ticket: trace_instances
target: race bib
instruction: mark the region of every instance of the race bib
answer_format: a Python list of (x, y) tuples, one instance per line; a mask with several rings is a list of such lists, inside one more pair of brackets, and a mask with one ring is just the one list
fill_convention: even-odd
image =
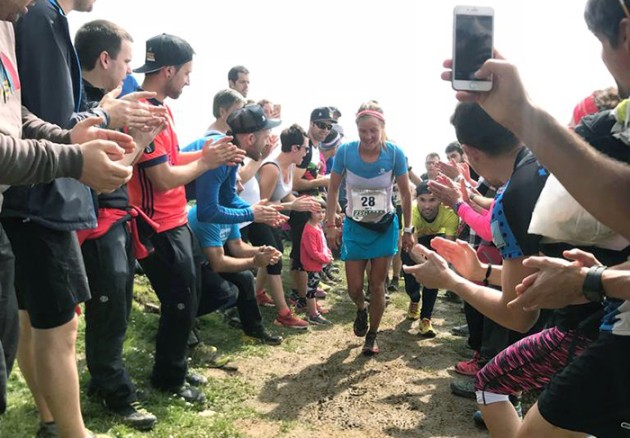
[(388, 205), (387, 192), (384, 190), (377, 190), (365, 189), (361, 190), (355, 189), (352, 192), (352, 205), (353, 209), (352, 214), (352, 218), (358, 221), (360, 221), (367, 216), (381, 215), (387, 213), (389, 204)]

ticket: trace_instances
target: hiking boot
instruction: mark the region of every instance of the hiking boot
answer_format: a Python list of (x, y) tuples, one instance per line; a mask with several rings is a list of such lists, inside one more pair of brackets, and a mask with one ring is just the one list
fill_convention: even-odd
[(190, 373), (190, 372), (186, 375), (185, 379), (188, 384), (195, 387), (198, 387), (206, 385), (208, 383), (208, 379), (204, 376), (200, 374), (194, 373)]
[(408, 307), (407, 318), (409, 320), (410, 320), (414, 321), (419, 319), (420, 317), (420, 308), (419, 303), (410, 302)]
[(366, 335), (364, 344), (362, 352), (365, 356), (373, 356), (379, 353), (379, 348), (376, 341), (377, 333), (373, 332), (368, 332)]
[(469, 328), (467, 324), (463, 324), (465, 325), (453, 327), (451, 330), (451, 333), (456, 336), (466, 337), (469, 336)]
[(315, 315), (309, 315), (307, 318), (308, 323), (314, 325), (330, 325), (333, 323), (332, 322), (326, 319), (320, 314), (319, 313)]
[(353, 326), (353, 330), (355, 335), (359, 337), (365, 336), (368, 330), (368, 313), (367, 307), (357, 311), (356, 317)]
[(431, 320), (427, 318), (423, 318), (420, 325), (419, 329), (418, 334), (426, 338), (433, 338), (437, 336), (437, 332), (434, 329), (431, 323)]
[(281, 344), (284, 339), (280, 336), (272, 335), (263, 328), (261, 328), (255, 332), (249, 333), (243, 333), (243, 340), (246, 342), (250, 342), (252, 341), (268, 345), (272, 345), (276, 346)]
[(36, 438), (56, 438), (60, 436), (58, 428), (55, 422), (40, 422), (39, 428), (36, 433)]
[(399, 289), (399, 280), (397, 277), (393, 277), (388, 286), (387, 287), (387, 291), (392, 292), (397, 292)]
[(453, 381), (450, 385), (451, 391), (454, 395), (476, 400), (476, 397), (473, 380), (471, 379), (467, 379), (465, 380), (462, 379)]
[(192, 386), (186, 383), (181, 386), (164, 390), (162, 391), (165, 392), (170, 393), (177, 397), (182, 399), (186, 402), (193, 404), (201, 404), (205, 402), (206, 398), (204, 394), (199, 390)]
[(282, 316), (283, 315), (278, 315), (274, 322), (275, 325), (293, 329), (304, 330), (308, 328), (308, 322), (302, 319), (296, 318), (291, 312), (286, 315)]
[(264, 290), (259, 293), (256, 294), (256, 301), (259, 306), (266, 307), (275, 307), (275, 303), (274, 302), (267, 294)]
[(455, 364), (454, 371), (462, 375), (471, 376), (475, 376), (480, 369), (478, 362), (480, 358), (480, 353), (475, 351), (473, 358), (467, 361), (461, 361)]
[(123, 406), (109, 409), (115, 416), (119, 417), (122, 423), (132, 428), (142, 431), (146, 431), (151, 430), (157, 421), (156, 416), (146, 410), (139, 401), (135, 401)]

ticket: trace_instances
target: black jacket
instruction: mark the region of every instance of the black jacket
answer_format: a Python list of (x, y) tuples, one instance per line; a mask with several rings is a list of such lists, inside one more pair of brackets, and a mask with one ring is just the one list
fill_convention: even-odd
[[(93, 113), (79, 113), (81, 100), (81, 72), (78, 59), (71, 39), (66, 16), (55, 0), (37, 0), (34, 6), (15, 25), (17, 59), (22, 88), (22, 101), (24, 106), (41, 118), (65, 128), (70, 128), (79, 120)], [(28, 218), (48, 228), (59, 230), (76, 230), (96, 227), (96, 213), (93, 199), (88, 187), (73, 179), (61, 178), (47, 184), (12, 187), (5, 194), (5, 200), (2, 215)]]

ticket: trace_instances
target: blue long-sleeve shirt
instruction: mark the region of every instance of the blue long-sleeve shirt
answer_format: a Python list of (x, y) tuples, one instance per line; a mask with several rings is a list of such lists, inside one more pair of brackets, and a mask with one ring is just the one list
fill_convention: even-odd
[[(206, 172), (195, 180), (195, 186), (197, 205), (197, 217), (199, 221), (226, 224), (236, 224), (255, 220), (251, 206), (236, 194), (236, 178), (239, 166), (230, 166), (224, 165)], [(184, 152), (198, 151), (202, 149), (206, 141), (211, 138), (215, 141), (225, 135), (213, 130), (184, 148)]]

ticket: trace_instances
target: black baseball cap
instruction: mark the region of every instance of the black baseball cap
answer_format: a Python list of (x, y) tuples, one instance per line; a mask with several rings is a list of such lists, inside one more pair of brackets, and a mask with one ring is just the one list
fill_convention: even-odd
[(231, 133), (236, 134), (253, 133), (265, 129), (270, 129), (278, 126), (282, 123), (280, 119), (270, 119), (266, 116), (262, 107), (256, 103), (252, 105), (248, 105), (231, 113), (227, 120)]
[(190, 44), (181, 38), (176, 36), (163, 33), (163, 34), (155, 36), (146, 41), (146, 49), (145, 64), (133, 71), (136, 73), (149, 73), (154, 72), (166, 66), (176, 66), (184, 64), (192, 60), (194, 51)]
[(333, 108), (329, 107), (319, 107), (314, 109), (311, 113), (310, 121), (312, 122), (323, 121), (327, 121), (331, 123), (338, 123), (334, 116), (334, 112)]

